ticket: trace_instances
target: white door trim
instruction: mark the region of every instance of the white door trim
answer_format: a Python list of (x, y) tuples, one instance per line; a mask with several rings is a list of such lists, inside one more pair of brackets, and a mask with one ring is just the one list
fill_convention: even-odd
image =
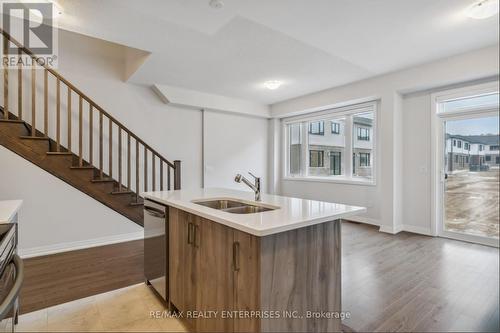
[(439, 103), (446, 100), (491, 92), (498, 92), (500, 82), (496, 81), (474, 86), (443, 91), (431, 94), (431, 199), (431, 235), (438, 236), (499, 247), (499, 241), (491, 238), (469, 235), (446, 231), (442, 228), (444, 215), (444, 207), (443, 203), (444, 193), (444, 168), (443, 164), (444, 160), (444, 133), (443, 129), (445, 121), (449, 120), (466, 119), (488, 116), (499, 116), (499, 108), (481, 108), (462, 110), (458, 112), (442, 113), (438, 112)]

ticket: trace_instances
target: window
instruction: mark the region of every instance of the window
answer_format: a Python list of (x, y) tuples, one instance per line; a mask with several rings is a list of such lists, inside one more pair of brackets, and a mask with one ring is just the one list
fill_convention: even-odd
[(483, 145), (479, 145), (479, 151), (483, 151), (483, 147), (484, 149)]
[(458, 163), (458, 155), (455, 155), (455, 163)]
[(466, 156), (466, 163), (469, 163), (469, 156)]
[(491, 155), (486, 155), (485, 157), (486, 161), (491, 161)]
[(289, 174), (296, 175), (300, 174), (301, 166), (301, 148), (302, 150), (301, 129), (300, 124), (293, 124), (289, 126), (289, 139), (288, 137), (289, 143)]
[(342, 157), (342, 153), (340, 152), (332, 152), (334, 151), (330, 152), (330, 174), (333, 175), (340, 175), (342, 171), (341, 169), (342, 167), (341, 163)]
[(494, 151), (499, 150), (499, 146), (497, 145), (493, 145), (489, 147), (490, 152), (491, 151)]
[(499, 92), (491, 93), (481, 94), (476, 96), (472, 96), (462, 97), (461, 98), (448, 100), (441, 103), (439, 111), (440, 113), (445, 112), (455, 112), (469, 109), (486, 108), (491, 108), (498, 107), (499, 101)]
[(317, 179), (317, 178), (352, 182), (357, 183), (363, 182), (374, 183), (374, 167), (376, 159), (375, 145), (376, 141), (376, 102), (368, 103), (350, 106), (283, 119), (285, 137), (286, 157), (284, 168), (284, 177), (288, 178)]
[(461, 148), (462, 146), (462, 141), (458, 141), (457, 144), (458, 144), (458, 148)]
[(369, 167), (370, 165), (370, 153), (359, 153), (360, 167)]
[(495, 164), (500, 164), (500, 157), (498, 156), (494, 159), (496, 160)]
[(340, 124), (335, 122), (331, 122), (331, 133), (334, 134), (340, 134)]
[(324, 121), (316, 121), (318, 122), (313, 122), (309, 123), (309, 134), (318, 135), (324, 135)]
[(456, 148), (457, 142), (456, 140), (455, 140), (453, 140), (453, 146), (455, 146)]
[(470, 146), (469, 143), (464, 143), (464, 149), (466, 150), (470, 150)]
[(312, 167), (324, 167), (324, 151), (312, 150), (310, 150), (309, 153), (309, 166)]
[(370, 139), (370, 131), (368, 128), (362, 127), (358, 127), (357, 130), (357, 136), (358, 140), (365, 141), (369, 141)]

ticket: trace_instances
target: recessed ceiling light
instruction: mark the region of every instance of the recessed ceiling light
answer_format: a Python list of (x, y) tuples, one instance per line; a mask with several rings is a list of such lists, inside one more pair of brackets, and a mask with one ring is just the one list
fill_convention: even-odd
[(224, 6), (224, 2), (221, 0), (210, 0), (209, 2), (209, 6), (215, 9), (220, 9)]
[(264, 81), (264, 86), (268, 89), (273, 90), (278, 89), (283, 83), (282, 81), (276, 80), (270, 80), (265, 82)]
[(499, 13), (499, 0), (482, 0), (473, 4), (466, 9), (465, 14), (467, 16), (474, 19), (485, 19), (493, 16)]

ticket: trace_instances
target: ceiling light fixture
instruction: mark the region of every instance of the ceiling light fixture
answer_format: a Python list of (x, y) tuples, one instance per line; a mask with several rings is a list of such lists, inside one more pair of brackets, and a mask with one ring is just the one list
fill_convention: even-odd
[(264, 81), (264, 85), (267, 89), (274, 90), (278, 89), (283, 83), (282, 81), (276, 80), (270, 80), (265, 82)]
[(493, 16), (499, 13), (499, 0), (482, 0), (469, 6), (465, 11), (465, 15), (470, 18), (477, 19), (485, 19)]
[(209, 6), (215, 9), (220, 9), (224, 6), (224, 2), (221, 0), (210, 0), (209, 2)]

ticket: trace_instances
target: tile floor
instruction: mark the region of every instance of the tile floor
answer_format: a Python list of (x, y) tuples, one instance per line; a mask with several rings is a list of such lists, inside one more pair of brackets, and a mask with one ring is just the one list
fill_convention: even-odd
[(144, 284), (142, 283), (125, 288), (85, 298), (33, 312), (20, 316), (16, 331), (21, 332), (41, 332), (76, 331), (80, 332), (87, 331), (108, 331), (123, 332), (127, 331), (146, 332), (186, 332), (186, 329), (178, 319), (172, 318), (153, 318), (149, 312), (153, 310), (162, 312), (165, 308), (156, 295)]

